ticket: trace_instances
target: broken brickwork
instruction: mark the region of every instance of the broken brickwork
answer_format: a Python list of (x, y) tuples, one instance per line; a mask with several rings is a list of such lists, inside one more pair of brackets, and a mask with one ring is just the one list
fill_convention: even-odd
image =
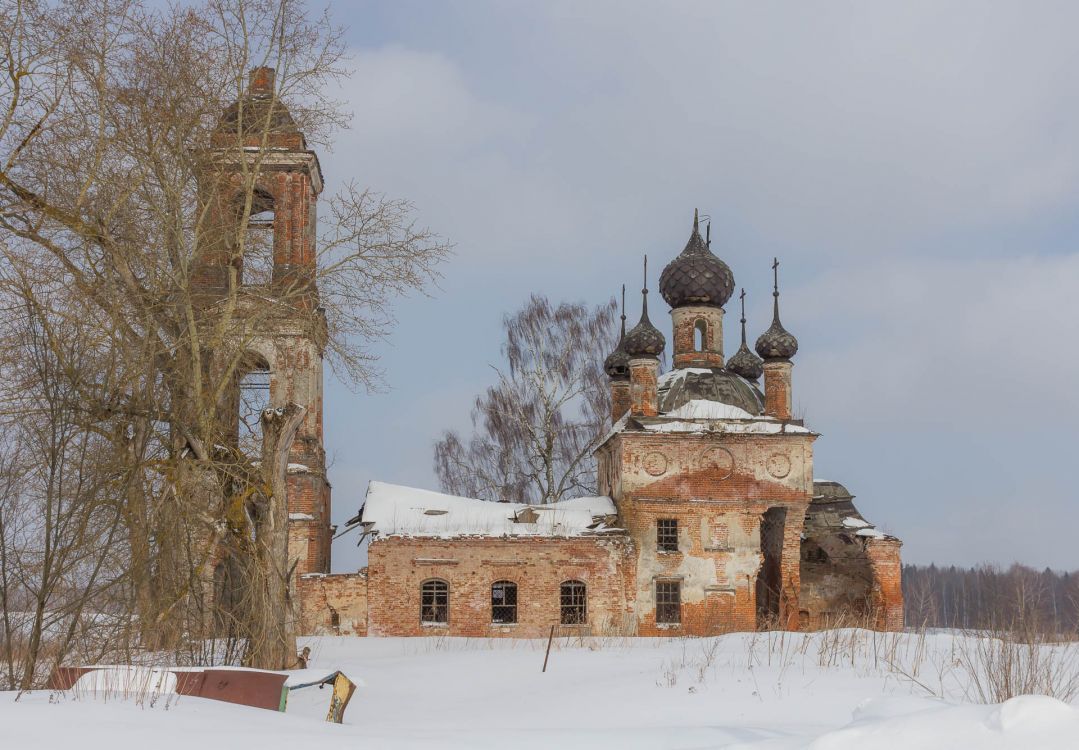
[[(192, 278), (203, 324), (217, 325), (223, 313), (244, 347), (235, 386), (221, 405), (233, 427), (233, 443), (239, 443), (239, 411), (244, 378), (255, 371), (266, 372), (267, 406), (277, 408), (293, 403), (306, 408), (305, 416), (290, 447), (287, 486), (289, 522), (289, 567), (295, 575), (330, 570), (330, 486), (327, 480), (323, 432), (323, 356), (327, 335), (315, 281), (317, 200), (323, 186), (319, 161), (283, 104), (276, 98), (274, 70), (270, 68), (253, 69), (245, 95), (223, 112), (204, 159), (199, 188), (212, 228), (200, 246)], [(211, 367), (228, 367), (232, 363), (212, 361)]]
[[(439, 635), (489, 637), (547, 637), (553, 625), (558, 633), (617, 634), (635, 631), (627, 593), (631, 588), (635, 557), (632, 543), (624, 537), (514, 538), (463, 537), (455, 539), (389, 537), (373, 541), (369, 547), (368, 580), (368, 635)], [(434, 616), (424, 617), (421, 592), (425, 581), (445, 581), (448, 595), (445, 622)], [(585, 615), (582, 621), (563, 622), (561, 587), (566, 582), (579, 582), (585, 586)], [(504, 582), (515, 585), (515, 612), (494, 612), (493, 587)]]
[[(813, 480), (813, 448), (818, 436), (792, 415), (792, 361), (799, 344), (779, 321), (778, 261), (774, 262), (774, 321), (756, 343), (757, 356), (748, 350), (743, 321), (742, 347), (726, 366), (723, 357), (722, 305), (733, 292), (733, 275), (699, 235), (697, 222), (684, 252), (664, 270), (659, 288), (672, 309), (674, 370), (658, 375), (665, 336), (648, 321), (646, 288), (640, 323), (622, 337), (603, 365), (610, 379), (613, 429), (596, 446), (599, 497), (542, 506), (486, 503), (372, 481), (360, 522), (371, 539), (365, 577), (305, 577), (304, 626), (326, 628), (326, 613), (346, 609), (356, 615), (345, 631), (338, 614), (334, 632), (416, 636), (422, 635), (543, 637), (550, 633), (615, 633), (646, 636), (703, 635), (754, 629), (804, 629), (843, 624), (885, 629), (902, 628), (900, 542), (861, 518), (842, 484)], [(358, 612), (365, 605), (367, 622), (361, 627)]]
[(298, 577), (297, 590), (300, 602), (299, 614), (300, 620), (300, 632), (307, 634), (317, 634), (367, 636), (368, 603), (367, 598), (367, 571), (348, 574), (329, 574), (313, 573)]

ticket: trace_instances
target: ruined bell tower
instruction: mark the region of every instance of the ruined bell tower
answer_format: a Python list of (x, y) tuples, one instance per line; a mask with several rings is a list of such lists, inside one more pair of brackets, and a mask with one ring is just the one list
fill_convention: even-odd
[(230, 412), (232, 445), (250, 456), (258, 451), (261, 410), (296, 403), (307, 410), (290, 450), (287, 483), (289, 523), (289, 565), (296, 576), (330, 571), (330, 486), (327, 480), (323, 432), (323, 356), (327, 339), (326, 323), (317, 288), (316, 205), (323, 186), (319, 162), (287, 109), (277, 97), (274, 68), (260, 67), (252, 70), (244, 94), (224, 111), (213, 134), (200, 185), (210, 229), (194, 270), (194, 294), (210, 320), (221, 321), (241, 358), (235, 368), (235, 389), (225, 406)]

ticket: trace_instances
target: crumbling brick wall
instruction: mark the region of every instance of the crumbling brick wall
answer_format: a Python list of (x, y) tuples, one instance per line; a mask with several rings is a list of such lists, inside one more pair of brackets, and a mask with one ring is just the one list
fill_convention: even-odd
[[(546, 637), (554, 624), (559, 632), (624, 633), (628, 616), (627, 585), (633, 578), (635, 553), (632, 543), (622, 534), (600, 537), (540, 537), (494, 538), (472, 537), (453, 539), (391, 537), (373, 540), (369, 548), (368, 583), (368, 634), (384, 636), (411, 636), (444, 634), (455, 636)], [(441, 579), (449, 584), (449, 616), (446, 625), (421, 624), (420, 594), (423, 581)], [(587, 587), (587, 624), (583, 627), (561, 627), (560, 586), (564, 581), (581, 580)], [(510, 625), (492, 624), (491, 586), (500, 580), (517, 583), (517, 623)]]
[(892, 537), (870, 539), (866, 549), (873, 573), (872, 596), (874, 627), (880, 630), (899, 631), (904, 627), (904, 611), (901, 581), (902, 568), (900, 555), (901, 541)]
[(323, 634), (363, 636), (367, 634), (368, 600), (368, 580), (366, 570), (357, 573), (345, 574), (310, 574), (299, 576), (297, 586), (300, 604), (300, 632), (304, 634)]
[[(758, 626), (756, 583), (762, 566), (761, 519), (771, 507), (784, 510), (784, 520), (775, 543), (779, 605), (770, 619), (781, 627), (798, 628), (800, 538), (805, 509), (811, 500), (813, 434), (791, 433), (783, 436), (723, 433), (652, 433), (627, 431), (614, 436), (599, 452), (601, 491), (610, 491), (619, 509), (619, 520), (639, 549), (633, 599), (640, 635), (706, 635), (735, 630), (752, 630)], [(680, 581), (682, 606), (680, 624), (656, 623), (656, 581)], [(657, 550), (657, 526), (660, 519), (677, 519), (679, 539), (677, 552)]]
[(808, 510), (801, 547), (801, 588), (800, 605), (804, 614), (802, 628), (814, 629), (841, 626), (857, 626), (896, 631), (903, 626), (900, 549), (901, 541), (876, 531), (858, 512), (847, 489), (836, 482), (816, 482), (816, 494)]

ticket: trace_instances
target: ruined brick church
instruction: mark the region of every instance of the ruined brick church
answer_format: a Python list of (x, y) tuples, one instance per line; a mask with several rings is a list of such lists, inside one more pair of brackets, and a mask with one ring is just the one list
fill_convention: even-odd
[(813, 445), (818, 436), (792, 414), (792, 368), (799, 343), (780, 322), (777, 262), (772, 325), (756, 340), (756, 355), (747, 346), (743, 291), (740, 346), (729, 360), (724, 355), (723, 315), (734, 290), (733, 274), (702, 237), (696, 215), (687, 244), (662, 272), (659, 292), (670, 307), (673, 332), (673, 370), (659, 374), (666, 339), (648, 318), (648, 289), (644, 288), (640, 322), (623, 335), (604, 363), (611, 389), (612, 427), (596, 444), (599, 495), (542, 505), (492, 503), (377, 482), (370, 484), (360, 520), (370, 539), (368, 568), (358, 574), (306, 576), (303, 609), (306, 629), (374, 635), (540, 636), (554, 625), (565, 631), (635, 635), (704, 635), (761, 628), (805, 629), (837, 624), (855, 624), (882, 629), (902, 628), (900, 542), (862, 519), (842, 484), (813, 479)]
[[(900, 542), (862, 519), (843, 485), (813, 478), (813, 445), (818, 436), (792, 414), (793, 362), (799, 343), (781, 324), (777, 272), (772, 325), (748, 349), (743, 299), (740, 346), (728, 360), (724, 352), (723, 310), (736, 289), (731, 269), (712, 251), (695, 218), (687, 243), (662, 271), (658, 290), (671, 309), (673, 369), (659, 373), (666, 337), (650, 320), (646, 287), (639, 322), (622, 336), (604, 362), (611, 391), (611, 429), (596, 442), (599, 495), (544, 505), (493, 503), (372, 481), (358, 520), (370, 542), (368, 567), (354, 574), (330, 574), (330, 487), (327, 481), (322, 426), (322, 358), (326, 331), (299, 329), (284, 315), (253, 342), (258, 367), (268, 373), (269, 405), (299, 404), (307, 410), (291, 449), (288, 479), (289, 562), (303, 631), (369, 635), (545, 636), (554, 625), (562, 632), (639, 635), (704, 635), (761, 628), (805, 629), (840, 623), (887, 629), (902, 628)], [(272, 277), (313, 268), (316, 203), (323, 184), (318, 160), (281, 105), (277, 109), (256, 197), (272, 215)], [(254, 71), (247, 107), (272, 100), (272, 70)], [(210, 263), (199, 279), (208, 290), (223, 282), (224, 270)]]

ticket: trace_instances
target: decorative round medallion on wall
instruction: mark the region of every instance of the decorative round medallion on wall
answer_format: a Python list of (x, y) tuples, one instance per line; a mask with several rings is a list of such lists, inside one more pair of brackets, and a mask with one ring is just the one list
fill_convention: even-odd
[(698, 462), (699, 468), (713, 470), (717, 473), (717, 479), (727, 479), (733, 474), (735, 463), (733, 456), (727, 449), (720, 447), (715, 447), (705, 450), (701, 455)]
[(658, 476), (663, 474), (667, 469), (668, 463), (668, 459), (662, 452), (656, 451), (652, 451), (644, 456), (643, 462), (643, 466), (646, 472), (653, 476)]
[(776, 453), (769, 456), (766, 462), (766, 467), (769, 474), (773, 477), (779, 479), (785, 478), (790, 474), (791, 468), (791, 463), (789, 458), (785, 454)]

